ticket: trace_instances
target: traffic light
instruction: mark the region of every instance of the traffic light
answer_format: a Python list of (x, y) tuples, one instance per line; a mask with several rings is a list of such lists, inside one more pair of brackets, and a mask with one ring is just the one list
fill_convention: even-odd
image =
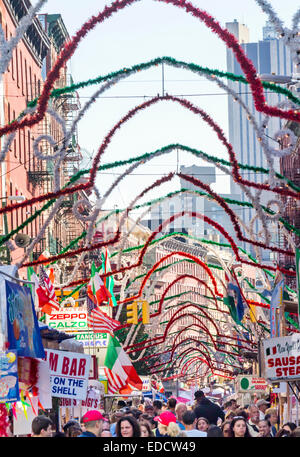
[(136, 302), (131, 303), (133, 304), (127, 305), (127, 323), (130, 324), (138, 324), (138, 303)]
[(142, 304), (142, 323), (146, 325), (150, 323), (149, 314), (149, 303), (147, 301), (143, 301)]

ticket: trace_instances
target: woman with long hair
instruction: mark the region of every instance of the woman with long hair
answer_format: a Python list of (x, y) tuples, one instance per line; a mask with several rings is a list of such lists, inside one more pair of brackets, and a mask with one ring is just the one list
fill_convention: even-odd
[(126, 438), (129, 437), (140, 437), (141, 433), (140, 426), (137, 420), (132, 416), (123, 416), (123, 417), (119, 419), (116, 425), (116, 436), (118, 437), (122, 437)]
[(230, 428), (231, 420), (227, 420), (223, 422), (221, 426), (222, 434), (223, 432), (223, 437), (231, 437), (231, 432)]
[(142, 437), (152, 437), (154, 436), (151, 425), (149, 422), (144, 420), (141, 424), (140, 422), (141, 436)]
[(231, 437), (251, 437), (248, 427), (247, 422), (243, 416), (237, 416), (232, 419), (232, 420), (230, 424)]

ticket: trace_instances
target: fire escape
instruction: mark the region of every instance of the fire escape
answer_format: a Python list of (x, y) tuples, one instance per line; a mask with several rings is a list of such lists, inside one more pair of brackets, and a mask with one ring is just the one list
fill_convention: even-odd
[[(280, 159), (280, 166), (281, 174), (293, 182), (296, 186), (300, 187), (300, 137), (294, 151), (291, 155), (284, 157)], [(292, 197), (282, 197), (285, 209), (284, 217), (287, 222), (295, 226), (300, 231), (300, 202)], [(295, 258), (284, 254), (280, 254), (279, 259), (280, 265), (287, 269), (295, 270)], [(285, 238), (281, 232), (279, 241), (280, 247), (286, 249), (290, 249)], [(296, 278), (287, 277), (288, 285), (296, 291)], [(297, 246), (299, 246), (299, 239), (296, 234), (292, 234)], [(299, 136), (300, 132), (296, 131), (295, 133)], [(289, 129), (294, 126), (289, 125)]]

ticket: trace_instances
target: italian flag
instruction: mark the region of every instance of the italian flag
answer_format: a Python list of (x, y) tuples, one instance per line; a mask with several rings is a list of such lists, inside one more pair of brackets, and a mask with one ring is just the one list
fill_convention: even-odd
[[(111, 296), (109, 300), (109, 305), (113, 307), (118, 305), (115, 297), (113, 292), (114, 286), (114, 281), (113, 276), (110, 276), (106, 278), (105, 284), (108, 291), (110, 292)], [(104, 255), (103, 252), (101, 256), (102, 260), (102, 270), (106, 273), (110, 272), (112, 271), (110, 261), (109, 259), (110, 255), (108, 250), (106, 249)]]
[(109, 335), (109, 342), (104, 363), (104, 371), (108, 381), (108, 393), (113, 394), (118, 393), (121, 389), (123, 392), (125, 387), (133, 387), (138, 390), (142, 390), (142, 381), (139, 377), (128, 356), (117, 339)]
[(99, 274), (96, 269), (94, 262), (92, 263), (91, 272), (91, 276), (89, 284), (88, 282), (87, 293), (88, 297), (92, 300), (95, 305), (99, 305), (103, 302), (108, 302), (111, 296), (110, 292), (107, 290)]

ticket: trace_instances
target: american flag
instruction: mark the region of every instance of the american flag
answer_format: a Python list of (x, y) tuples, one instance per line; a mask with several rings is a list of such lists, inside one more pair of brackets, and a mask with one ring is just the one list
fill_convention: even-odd
[(108, 333), (112, 336), (114, 336), (114, 331), (121, 325), (120, 322), (113, 319), (103, 312), (98, 308), (94, 308), (90, 313), (88, 313), (87, 319), (88, 327), (92, 329), (95, 333)]
[(44, 294), (49, 300), (48, 302), (50, 306), (52, 306), (55, 310), (59, 310), (59, 304), (56, 296), (54, 287), (51, 281), (45, 271), (43, 267), (43, 266), (40, 265), (39, 270), (39, 286), (42, 290)]

